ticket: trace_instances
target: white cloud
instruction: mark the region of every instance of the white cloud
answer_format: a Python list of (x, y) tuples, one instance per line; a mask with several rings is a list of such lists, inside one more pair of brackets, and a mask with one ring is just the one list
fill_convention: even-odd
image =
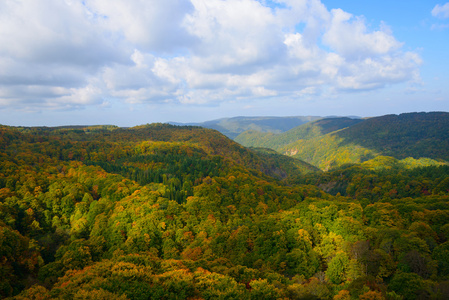
[(281, 56), (284, 49), (282, 44), (283, 35), (275, 17), (270, 9), (253, 0), (192, 0), (195, 10), (192, 14), (188, 14), (185, 19), (184, 24), (190, 34), (196, 37), (199, 41), (192, 50), (192, 67), (207, 72), (217, 72), (248, 73), (263, 67), (268, 63), (273, 63)]
[(431, 13), (432, 13), (432, 16), (442, 18), (449, 18), (449, 2), (448, 2), (443, 5), (441, 5), (437, 4), (433, 9)]
[(80, 107), (97, 103), (88, 95), (99, 88), (90, 84), (91, 79), (103, 66), (117, 62), (122, 63), (127, 61), (126, 51), (106, 32), (97, 27), (95, 21), (91, 19), (80, 1), (54, 1), (50, 0), (34, 1), (18, 1), (6, 0), (0, 2), (0, 82), (2, 103), (7, 103), (6, 107), (14, 107), (27, 109)]
[(387, 28), (383, 28), (383, 30), (368, 32), (364, 19), (360, 17), (355, 18), (350, 14), (345, 12), (340, 9), (334, 9), (332, 12), (332, 17), (329, 28), (323, 36), (323, 40), (325, 44), (338, 53), (342, 55), (347, 59), (357, 59), (379, 55), (385, 55), (399, 48), (401, 45), (391, 34)]
[(0, 2), (0, 46), (0, 56), (28, 63), (53, 64), (78, 65), (95, 67), (113, 61), (123, 60), (123, 53), (117, 47), (116, 40), (98, 27), (95, 21), (89, 18), (84, 6), (78, 1), (55, 1), (51, 0), (33, 1), (19, 1), (5, 0)]
[(409, 52), (400, 57), (390, 56), (383, 56), (379, 58), (367, 58), (356, 63), (348, 63), (341, 67), (340, 72), (342, 74), (336, 77), (337, 83), (334, 87), (347, 90), (366, 90), (380, 88), (390, 84), (401, 82), (406, 80), (414, 82), (419, 82), (419, 74), (415, 67), (421, 63), (421, 59), (414, 53)]
[(85, 2), (89, 11), (96, 19), (98, 23), (106, 29), (120, 34), (125, 40), (131, 46), (147, 51), (171, 52), (183, 47), (188, 47), (193, 41), (181, 25), (185, 15), (192, 10), (192, 5), (189, 1), (183, 0), (133, 0), (129, 1), (119, 0), (86, 0)]
[[(279, 97), (292, 99), (316, 95), (327, 89), (334, 91), (377, 89), (393, 83), (419, 80), (420, 57), (415, 53), (402, 51), (402, 43), (397, 41), (390, 30), (383, 23), (378, 30), (369, 29), (363, 17), (354, 16), (340, 9), (330, 11), (318, 0), (276, 0), (276, 7), (267, 7), (267, 1), (245, 0), (150, 0), (67, 0), (63, 1), (49, 0), (34, 1), (16, 0), (1, 0), (0, 5), (0, 106), (34, 109), (60, 108), (67, 109), (93, 105), (104, 105), (110, 98), (129, 103), (176, 103), (205, 105), (247, 99)], [(444, 6), (438, 8), (437, 15), (441, 15)]]
[(105, 68), (101, 74), (101, 78), (105, 84), (106, 88), (106, 95), (109, 97), (122, 99), (129, 103), (158, 102), (173, 98), (177, 96), (177, 92), (179, 80), (173, 74), (175, 70), (167, 71), (168, 66), (162, 59), (150, 54), (144, 54), (137, 50), (130, 56), (135, 65), (122, 65), (118, 64)]

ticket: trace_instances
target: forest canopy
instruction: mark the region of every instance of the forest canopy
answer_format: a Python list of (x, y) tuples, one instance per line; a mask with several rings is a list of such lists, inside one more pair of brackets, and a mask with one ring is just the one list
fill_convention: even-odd
[(424, 157), (398, 157), (378, 155), (359, 163), (341, 164), (325, 172), (307, 163), (264, 149), (245, 148), (216, 131), (192, 126), (176, 126), (164, 124), (149, 124), (126, 129), (112, 126), (44, 128), (0, 126), (0, 297), (16, 299), (429, 299), (447, 299), (449, 288), (449, 167), (445, 161)]

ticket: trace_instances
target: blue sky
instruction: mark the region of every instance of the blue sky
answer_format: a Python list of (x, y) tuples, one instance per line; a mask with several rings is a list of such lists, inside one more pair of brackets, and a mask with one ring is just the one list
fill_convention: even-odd
[(334, 0), (158, 0), (147, 1), (129, 0), (43, 0), (39, 1), (1, 0), (0, 5), (0, 124), (18, 126), (38, 126), (111, 124), (129, 126), (155, 122), (198, 122), (231, 116), (356, 115), (363, 117), (417, 111), (449, 111), (449, 2), (428, 0), (364, 1)]

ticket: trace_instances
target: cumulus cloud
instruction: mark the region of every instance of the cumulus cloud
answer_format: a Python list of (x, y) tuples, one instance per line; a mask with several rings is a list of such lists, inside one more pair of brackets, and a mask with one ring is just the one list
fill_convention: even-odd
[(117, 43), (113, 36), (99, 28), (94, 20), (90, 16), (81, 2), (77, 1), (64, 1), (44, 0), (37, 2), (4, 0), (0, 4), (0, 45), (0, 56), (26, 63), (55, 64), (89, 67), (95, 68), (111, 61), (119, 61), (124, 59), (124, 54)]
[(282, 42), (283, 38), (282, 31), (270, 8), (263, 6), (259, 2), (251, 0), (229, 0), (225, 1), (217, 0), (192, 0), (195, 9), (193, 13), (187, 15), (184, 21), (184, 26), (199, 42), (192, 50), (192, 57), (191, 62), (193, 68), (209, 72), (250, 73), (259, 68), (263, 68), (267, 64), (274, 64), (281, 56), (283, 48)]
[(434, 17), (443, 18), (449, 18), (449, 2), (448, 2), (443, 5), (441, 5), (437, 4), (433, 9), (432, 12), (431, 12)]
[(90, 89), (98, 90), (98, 87), (92, 87), (90, 82), (92, 76), (96, 76), (97, 72), (106, 65), (115, 62), (124, 63), (128, 60), (126, 51), (119, 45), (115, 39), (106, 32), (97, 27), (95, 22), (87, 12), (81, 1), (61, 1), (43, 0), (38, 2), (34, 1), (16, 1), (6, 0), (0, 2), (0, 74), (1, 98), (4, 105), (21, 108), (38, 107), (62, 107), (79, 106), (97, 103), (92, 97), (87, 97), (86, 91)]
[(192, 39), (181, 25), (186, 13), (192, 11), (193, 7), (189, 1), (181, 0), (166, 0), (162, 1), (158, 0), (133, 0), (129, 1), (121, 0), (84, 0), (86, 9), (97, 21), (99, 26), (120, 35), (129, 45), (144, 51), (150, 51), (168, 52), (177, 50), (178, 48), (187, 47), (194, 41)]
[(324, 43), (336, 52), (348, 59), (357, 59), (388, 54), (399, 48), (401, 45), (391, 34), (387, 27), (377, 31), (369, 32), (366, 27), (364, 18), (358, 17), (355, 18), (350, 14), (340, 9), (335, 9), (331, 11), (332, 17), (329, 24), (329, 27), (323, 36)]
[[(0, 106), (30, 109), (67, 109), (102, 104), (112, 99), (130, 103), (174, 103), (207, 105), (228, 101), (277, 97), (294, 99), (321, 93), (325, 90), (337, 92), (377, 89), (395, 83), (419, 80), (420, 57), (415, 52), (405, 52), (388, 27), (381, 23), (377, 29), (369, 28), (364, 18), (338, 9), (329, 11), (319, 0), (287, 0), (267, 1), (245, 0), (153, 0), (149, 1), (137, 0), (44, 0), (40, 1), (4, 0), (0, 2)], [(449, 5), (434, 7), (433, 15), (446, 17)]]

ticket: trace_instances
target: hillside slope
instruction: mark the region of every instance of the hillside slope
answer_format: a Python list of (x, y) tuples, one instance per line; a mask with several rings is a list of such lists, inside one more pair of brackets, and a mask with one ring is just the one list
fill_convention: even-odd
[(338, 137), (344, 139), (343, 145), (351, 143), (388, 155), (401, 159), (410, 156), (449, 160), (449, 113), (443, 112), (432, 112), (428, 113), (409, 113), (397, 115), (389, 115), (367, 119), (366, 121), (334, 134)]
[(199, 123), (185, 124), (179, 124), (173, 123), (176, 125), (194, 125), (217, 130), (232, 139), (238, 136), (239, 134), (248, 130), (254, 130), (258, 132), (262, 132), (281, 133), (300, 125), (321, 118), (314, 116), (294, 116), (292, 117), (240, 117), (226, 118)]
[[(98, 164), (110, 170), (124, 171), (127, 165), (132, 165), (139, 159), (148, 160), (153, 158), (147, 154), (159, 153), (190, 157), (192, 152), (202, 159), (206, 158), (211, 159), (226, 160), (228, 164), (243, 166), (254, 173), (262, 174), (279, 179), (287, 176), (310, 172), (311, 168), (304, 163), (305, 168), (286, 166), (276, 161), (274, 157), (269, 158), (265, 157), (261, 158), (257, 153), (242, 146), (214, 130), (195, 126), (176, 126), (167, 124), (155, 123), (125, 129), (114, 126), (96, 126), (81, 128), (47, 128), (41, 127), (16, 129), (4, 127), (6, 132), (2, 136), (16, 135), (15, 139), (11, 142), (17, 145), (38, 139), (42, 148), (44, 144), (64, 148), (57, 153), (51, 146), (43, 151), (48, 154), (66, 160), (78, 160), (90, 164)], [(289, 173), (282, 169), (285, 167), (289, 168)], [(218, 168), (213, 168), (214, 172), (220, 172)], [(132, 172), (138, 173), (137, 169)]]
[(126, 129), (110, 126), (51, 128), (16, 128), (0, 126), (0, 298), (15, 299), (346, 299), (447, 299), (449, 235), (449, 166), (430, 160), (397, 160), (391, 157), (379, 157), (358, 165), (345, 166), (332, 172), (318, 172), (309, 165), (266, 149), (247, 149), (211, 129), (152, 124)]
[(312, 121), (289, 130), (283, 133), (278, 134), (272, 133), (265, 133), (258, 131), (252, 130), (244, 132), (235, 138), (234, 140), (247, 147), (265, 147), (277, 150), (282, 148), (284, 146), (299, 140), (307, 140), (319, 137), (328, 133), (342, 129), (359, 123), (363, 121), (362, 119), (353, 119), (345, 117), (334, 118), (328, 118)]
[(320, 120), (308, 123), (281, 134), (266, 134), (251, 132), (243, 133), (235, 139), (243, 145), (250, 146), (269, 147), (281, 153), (292, 156), (325, 170), (349, 163), (359, 163), (381, 155), (394, 157), (398, 159), (409, 157), (419, 158), (424, 157), (449, 161), (449, 114), (444, 112), (432, 112), (430, 113), (410, 113), (398, 115), (389, 115), (365, 119), (353, 119), (341, 118)]
[(424, 157), (449, 161), (449, 113), (412, 113), (397, 115), (390, 115), (372, 118), (366, 120), (348, 128), (306, 141), (300, 140), (278, 149), (281, 153), (288, 154), (324, 169), (334, 168), (349, 163), (359, 163), (381, 155), (394, 157), (398, 159), (409, 157), (419, 158)]

